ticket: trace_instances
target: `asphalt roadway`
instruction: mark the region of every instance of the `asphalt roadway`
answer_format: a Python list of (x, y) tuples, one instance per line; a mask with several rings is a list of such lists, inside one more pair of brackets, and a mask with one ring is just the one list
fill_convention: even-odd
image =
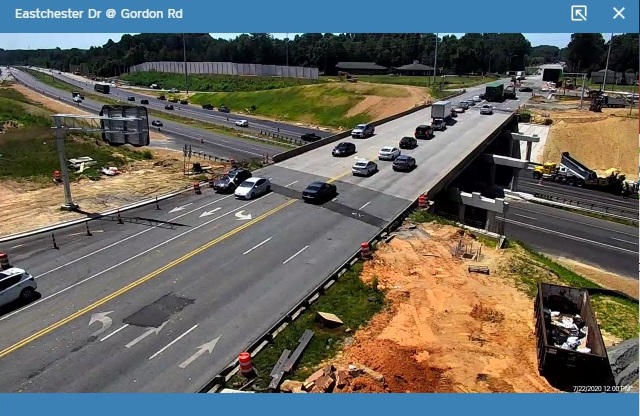
[[(264, 154), (273, 155), (283, 152), (286, 148), (256, 141), (244, 140), (221, 135), (164, 119), (156, 118), (164, 123), (160, 132), (174, 140), (167, 147), (164, 142), (161, 146), (181, 151), (185, 144), (191, 146), (193, 151), (221, 158), (230, 158), (238, 160), (256, 158), (262, 158)], [(27, 73), (16, 69), (11, 69), (14, 76), (36, 92), (44, 91), (51, 96), (60, 97), (60, 101), (73, 106), (78, 106), (72, 100), (71, 93), (54, 88), (41, 82)], [(95, 114), (99, 113), (104, 104), (91, 99), (85, 99), (81, 105), (81, 109), (88, 109)]]
[[(321, 130), (303, 127), (290, 124), (231, 113), (222, 113), (215, 110), (204, 110), (200, 106), (192, 104), (185, 105), (174, 104), (175, 110), (164, 110), (167, 101), (159, 100), (155, 97), (139, 93), (135, 89), (111, 87), (110, 98), (122, 100), (127, 103), (127, 97), (135, 97), (137, 103), (142, 99), (149, 99), (149, 108), (207, 122), (213, 123), (243, 132), (256, 132), (264, 131), (289, 137), (299, 139), (302, 134), (309, 133), (314, 133), (322, 137), (327, 137), (332, 134)], [(34, 68), (69, 84), (74, 85), (86, 91), (94, 93), (94, 81), (66, 73), (58, 73), (58, 71)], [(239, 127), (235, 126), (235, 121), (244, 119), (250, 123), (248, 128)], [(151, 90), (156, 93), (160, 90)]]
[(639, 246), (639, 229), (635, 227), (589, 217), (533, 203), (509, 200), (510, 206), (505, 219), (505, 234), (508, 238), (522, 241), (541, 252), (574, 260), (617, 274), (638, 280), (639, 264), (638, 260)]
[[(506, 111), (484, 116), (475, 108), (459, 116), (456, 123), (407, 153), (417, 158), (418, 167), (410, 173), (392, 172), (391, 162), (379, 162), (380, 171), (369, 178), (352, 178), (350, 170), (355, 158), (333, 158), (330, 145), (255, 172), (256, 176), (270, 177), (274, 191), (254, 201), (239, 201), (230, 196), (219, 196), (207, 187), (201, 196), (190, 192), (162, 203), (161, 211), (152, 206), (124, 213), (123, 224), (101, 220), (90, 222), (92, 236), (87, 236), (83, 226), (56, 232), (57, 249), (53, 249), (50, 234), (1, 244), (0, 250), (8, 252), (14, 265), (24, 268), (37, 277), (42, 298), (22, 308), (11, 308), (0, 317), (0, 392), (193, 392), (209, 382), (221, 369), (345, 261), (349, 254), (357, 251), (361, 242), (369, 239), (421, 194), (430, 188), (511, 115)], [(375, 137), (355, 140), (359, 157), (374, 157), (381, 146), (396, 145), (401, 137), (412, 134), (416, 126), (430, 120), (429, 108), (378, 127)], [(337, 185), (339, 196), (319, 207), (299, 201), (300, 190), (314, 180), (329, 180)], [(483, 87), (471, 88), (461, 100), (477, 94)], [(518, 105), (512, 101), (502, 107)]]
[(533, 194), (539, 193), (553, 197), (552, 201), (575, 205), (598, 212), (605, 212), (637, 220), (639, 211), (639, 203), (638, 198), (629, 197), (625, 198), (621, 195), (613, 194), (593, 189), (572, 187), (566, 184), (558, 183), (550, 181), (543, 181), (542, 185), (532, 177), (532, 170), (528, 169), (520, 172), (517, 191)]

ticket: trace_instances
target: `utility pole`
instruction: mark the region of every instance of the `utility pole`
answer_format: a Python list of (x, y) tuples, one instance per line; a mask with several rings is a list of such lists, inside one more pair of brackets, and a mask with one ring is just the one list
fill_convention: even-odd
[(586, 78), (586, 74), (582, 74), (582, 90), (580, 100), (580, 107), (578, 108), (582, 109), (583, 107), (584, 91)]
[(183, 38), (183, 56), (184, 64), (185, 82), (185, 86), (186, 94), (189, 94), (188, 77), (187, 63), (186, 56), (186, 38), (184, 32), (182, 36)]
[(435, 45), (434, 64), (434, 68), (433, 83), (435, 87), (436, 81), (437, 67), (437, 63), (438, 43), (438, 34), (436, 33), (435, 41)]
[(65, 203), (61, 208), (67, 211), (75, 211), (79, 206), (73, 202), (71, 192), (65, 147), (65, 131), (63, 128), (63, 118), (59, 116), (54, 116), (56, 136), (56, 140), (61, 172), (61, 177), (63, 184), (65, 199)]
[[(612, 44), (613, 42), (613, 38), (614, 34), (612, 33), (610, 38), (609, 45), (606, 62), (604, 75), (602, 87), (602, 92), (604, 92), (605, 91), (607, 78), (608, 72), (609, 62)], [(614, 76), (614, 81), (615, 79), (615, 74)]]
[[(288, 33), (286, 33), (285, 44), (286, 63), (287, 68), (289, 66), (288, 49)], [(325, 68), (325, 73), (326, 71), (326, 66)]]

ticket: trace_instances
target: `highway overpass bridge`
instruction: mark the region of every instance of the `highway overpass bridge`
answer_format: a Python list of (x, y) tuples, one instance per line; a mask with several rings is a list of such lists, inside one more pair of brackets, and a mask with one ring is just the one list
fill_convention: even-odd
[[(511, 136), (516, 124), (513, 112), (519, 101), (502, 103), (494, 115), (480, 115), (476, 107), (459, 116), (451, 127), (406, 153), (417, 158), (417, 169), (408, 173), (393, 172), (389, 162), (379, 162), (379, 172), (368, 178), (351, 177), (352, 158), (332, 158), (329, 143), (292, 158), (286, 158), (255, 173), (271, 179), (274, 191), (253, 201), (241, 201), (204, 189), (201, 196), (188, 191), (165, 201), (124, 212), (120, 222), (113, 216), (89, 222), (90, 233), (84, 223), (54, 231), (58, 249), (52, 249), (51, 233), (0, 241), (0, 251), (8, 251), (12, 263), (35, 275), (42, 297), (26, 306), (14, 305), (0, 312), (0, 392), (195, 392), (211, 381), (239, 353), (255, 341), (328, 277), (341, 271), (347, 258), (405, 211), (425, 192), (441, 211), (457, 213), (467, 221), (483, 218), (490, 230), (494, 223), (493, 215), (501, 215), (509, 204), (486, 191), (508, 184), (513, 171), (526, 163), (510, 156)], [(429, 122), (430, 109), (424, 109), (378, 126), (375, 137), (355, 140), (359, 157), (374, 158), (380, 146), (397, 144), (401, 137), (411, 135), (417, 125)], [(300, 202), (300, 191), (315, 179), (336, 183), (339, 195), (320, 207)], [(453, 101), (476, 95), (483, 89), (477, 86)], [(203, 346), (212, 346), (200, 355), (195, 355)]]

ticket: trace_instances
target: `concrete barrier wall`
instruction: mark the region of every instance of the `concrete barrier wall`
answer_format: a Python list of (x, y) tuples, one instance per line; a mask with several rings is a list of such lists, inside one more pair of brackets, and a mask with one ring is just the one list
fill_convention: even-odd
[[(307, 152), (350, 136), (351, 129), (349, 130), (300, 147), (295, 149), (278, 154), (273, 157), (273, 162), (278, 163), (287, 159), (298, 156)], [(376, 126), (378, 126), (405, 116), (427, 108), (431, 106), (431, 104), (424, 104), (391, 116), (372, 122)], [(443, 99), (450, 99), (462, 94), (463, 93), (459, 92)]]
[[(187, 62), (187, 72), (191, 74), (208, 74), (231, 75), (254, 76), (283, 77), (311, 79), (319, 79), (319, 72), (318, 68), (254, 64), (243, 64), (228, 62)], [(179, 62), (161, 61), (159, 62), (147, 62), (130, 67), (128, 71), (132, 73), (139, 72), (147, 72), (151, 71), (173, 73), (185, 73), (185, 62)]]

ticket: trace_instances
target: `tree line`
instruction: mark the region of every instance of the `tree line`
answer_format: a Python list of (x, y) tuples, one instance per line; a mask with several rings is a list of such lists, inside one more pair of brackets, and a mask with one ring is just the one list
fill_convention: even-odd
[[(285, 40), (261, 33), (244, 34), (232, 39), (216, 39), (205, 33), (200, 34), (153, 34), (123, 35), (119, 41), (110, 40), (104, 45), (86, 50), (76, 49), (0, 50), (0, 64), (41, 66), (54, 69), (67, 70), (73, 66), (80, 66), (84, 72), (101, 77), (117, 76), (128, 71), (129, 66), (152, 61), (183, 61), (183, 38), (187, 61), (204, 61), (269, 64), (299, 66), (312, 66), (327, 74), (335, 74), (337, 62), (374, 62), (385, 67), (397, 67), (417, 61), (433, 67), (436, 50), (436, 35), (431, 33), (387, 34), (328, 34), (308, 33)], [(451, 35), (439, 37), (437, 44), (437, 66), (441, 73), (463, 74), (495, 72), (502, 73), (511, 70), (522, 70), (526, 67), (548, 63), (567, 62), (573, 72), (604, 69), (608, 46), (601, 34), (573, 34), (567, 48), (544, 45), (533, 47), (522, 34), (470, 33), (459, 37)], [(609, 70), (638, 72), (638, 34), (615, 35), (612, 46)]]

